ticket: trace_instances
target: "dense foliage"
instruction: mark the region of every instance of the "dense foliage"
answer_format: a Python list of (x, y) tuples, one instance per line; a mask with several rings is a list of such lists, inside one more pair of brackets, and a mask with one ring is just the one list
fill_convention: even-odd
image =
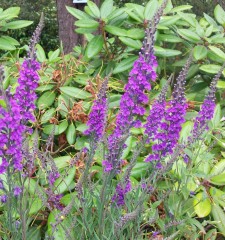
[[(76, 46), (71, 54), (63, 55), (60, 49), (47, 50), (39, 38), (43, 25), (42, 18), (29, 43), (19, 49), (17, 44), (12, 44), (12, 49), (2, 48), (5, 52), (1, 55), (0, 78), (0, 202), (0, 236), (4, 239), (180, 239), (214, 239), (225, 236), (225, 197), (225, 152), (225, 127), (224, 123), (225, 107), (225, 69), (224, 37), (225, 12), (220, 5), (216, 5), (212, 17), (205, 13), (200, 16), (193, 14), (191, 5), (173, 6), (170, 0), (151, 0), (144, 5), (137, 3), (126, 3), (121, 7), (110, 0), (105, 0), (100, 7), (89, 1), (83, 12), (70, 6), (66, 8), (75, 18), (76, 32), (84, 36), (86, 40), (83, 46)], [(19, 14), (19, 8), (9, 8), (3, 16), (6, 27), (10, 26), (11, 20)], [(26, 26), (31, 23), (22, 21), (14, 23), (17, 28)]]

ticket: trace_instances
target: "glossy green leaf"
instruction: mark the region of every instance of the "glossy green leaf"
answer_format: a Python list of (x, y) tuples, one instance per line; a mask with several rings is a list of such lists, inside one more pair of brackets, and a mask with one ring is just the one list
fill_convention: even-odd
[(77, 28), (74, 30), (78, 33), (83, 34), (87, 34), (92, 33), (96, 31), (96, 28)]
[(0, 38), (0, 49), (8, 51), (6, 50), (15, 50), (16, 49), (14, 45), (10, 44), (7, 40), (1, 37)]
[(217, 104), (214, 111), (213, 119), (211, 121), (213, 125), (213, 128), (219, 127), (220, 126), (220, 122), (222, 117), (222, 113), (220, 104)]
[(49, 135), (53, 133), (54, 130), (54, 135), (58, 135), (62, 133), (67, 129), (68, 125), (68, 124), (67, 120), (63, 120), (59, 125), (49, 124), (45, 126), (44, 125), (43, 132), (48, 135)]
[(90, 16), (88, 15), (84, 12), (76, 8), (71, 7), (67, 6), (66, 7), (67, 11), (72, 15), (78, 19), (81, 20), (79, 19), (83, 19), (87, 18), (85, 19), (90, 19)]
[(37, 101), (37, 105), (40, 110), (43, 109), (45, 109), (49, 107), (54, 103), (56, 96), (55, 92), (50, 91), (46, 91), (48, 92), (45, 92), (39, 97)]
[(19, 46), (20, 44), (17, 40), (11, 37), (7, 36), (1, 36), (1, 39), (3, 39), (7, 41), (10, 45)]
[(157, 36), (158, 40), (160, 40), (166, 42), (176, 43), (184, 41), (182, 39), (174, 35), (166, 34), (160, 34)]
[(211, 176), (213, 176), (221, 174), (223, 172), (225, 172), (225, 159), (221, 160), (217, 163), (215, 164), (214, 165), (210, 173)]
[(95, 56), (102, 50), (104, 42), (103, 36), (102, 35), (98, 35), (98, 36), (93, 37), (89, 43), (88, 44), (85, 51), (85, 55), (87, 58), (91, 58)]
[(217, 84), (217, 88), (225, 89), (225, 81), (219, 80)]
[(107, 32), (117, 36), (127, 36), (127, 32), (126, 30), (115, 26), (107, 25), (105, 27), (105, 31), (107, 31)]
[(71, 123), (67, 129), (66, 136), (67, 140), (70, 145), (73, 145), (75, 143), (76, 137), (76, 129), (73, 123)]
[(69, 161), (71, 160), (71, 157), (67, 155), (68, 156), (62, 156), (55, 158), (54, 157), (54, 161), (58, 170), (62, 170), (69, 165)]
[(204, 46), (199, 45), (194, 47), (193, 55), (196, 60), (204, 59), (207, 55), (207, 51), (208, 52), (206, 47)]
[(162, 16), (160, 19), (160, 25), (163, 26), (170, 26), (175, 24), (180, 18), (180, 16), (176, 16), (178, 15), (174, 16)]
[(180, 12), (181, 11), (188, 10), (194, 7), (190, 5), (180, 5), (182, 6), (175, 7), (169, 12), (171, 13)]
[(128, 30), (126, 36), (130, 38), (140, 40), (138, 39), (143, 39), (145, 35), (144, 30), (142, 29), (133, 28), (130, 30)]
[(184, 21), (188, 22), (189, 25), (193, 27), (195, 27), (197, 23), (197, 21), (195, 15), (186, 13), (178, 12), (178, 14)]
[(77, 122), (76, 126), (76, 130), (83, 133), (84, 131), (88, 129), (88, 126), (84, 123), (82, 123), (78, 124)]
[(56, 109), (54, 108), (52, 108), (48, 110), (42, 115), (41, 120), (41, 122), (42, 124), (47, 122), (55, 115), (56, 111)]
[(113, 0), (104, 0), (102, 4), (100, 10), (101, 19), (105, 19), (106, 18), (112, 13), (113, 9)]
[[(218, 72), (221, 68), (221, 66), (213, 64), (208, 64), (206, 65), (202, 65), (199, 69), (205, 72), (213, 74), (219, 73)], [(225, 72), (225, 71), (223, 71), (223, 76)]]
[(201, 40), (199, 36), (194, 32), (190, 30), (186, 29), (178, 29), (177, 31), (179, 35), (185, 39), (195, 43), (200, 41)]
[(143, 22), (144, 18), (144, 12), (145, 8), (142, 6), (138, 4), (132, 3), (126, 3), (125, 6), (127, 7), (132, 11), (133, 11), (134, 14), (139, 17), (139, 20), (140, 18)]
[(92, 1), (88, 1), (87, 4), (89, 8), (92, 13), (96, 18), (100, 18), (100, 11), (97, 5), (93, 2)]
[(151, 0), (153, 1), (149, 1), (146, 5), (144, 11), (144, 19), (148, 20), (152, 19), (152, 18), (156, 12), (158, 8), (158, 4), (159, 5), (157, 0)]
[(67, 173), (65, 177), (64, 176), (60, 177), (56, 180), (54, 184), (55, 188), (55, 192), (58, 194), (61, 194), (68, 190), (70, 188), (68, 188), (74, 179), (75, 174), (76, 170), (75, 166), (73, 167), (72, 167), (67, 171), (66, 169)]
[(42, 62), (46, 61), (46, 55), (44, 50), (41, 45), (37, 44), (36, 47), (37, 51), (36, 52), (38, 61)]
[(5, 27), (9, 29), (18, 29), (26, 27), (32, 24), (33, 22), (34, 21), (19, 20), (15, 21), (12, 21), (6, 24)]
[(214, 14), (217, 21), (219, 23), (225, 27), (225, 12), (222, 7), (218, 4), (215, 8), (214, 10)]
[(58, 58), (60, 53), (60, 49), (56, 49), (55, 51), (51, 52), (51, 54), (49, 56), (49, 61), (51, 62)]
[(177, 51), (179, 50), (168, 49), (157, 46), (154, 47), (155, 51), (155, 55), (161, 57), (171, 57), (176, 56), (181, 54), (183, 52)]
[(118, 64), (113, 71), (114, 75), (115, 74), (122, 72), (123, 72), (130, 69), (133, 65), (134, 61), (139, 57), (136, 56), (132, 56), (128, 58), (123, 60), (119, 63)]
[(121, 41), (122, 42), (126, 45), (135, 49), (141, 49), (142, 45), (141, 41), (137, 40), (134, 40), (130, 38), (126, 37), (119, 37), (119, 38)]
[(225, 53), (220, 49), (214, 46), (208, 46), (210, 50), (214, 52), (217, 56), (224, 60), (225, 60)]
[(96, 20), (86, 19), (83, 19), (76, 21), (75, 24), (77, 27), (84, 28), (90, 28), (97, 29), (99, 25), (99, 22), (95, 21)]
[(92, 94), (86, 91), (75, 87), (65, 86), (64, 87), (60, 87), (61, 94), (62, 93), (63, 93), (71, 97), (77, 98), (80, 99), (86, 99), (92, 97)]
[(182, 126), (182, 129), (180, 133), (180, 141), (187, 141), (187, 140), (190, 135), (192, 128), (193, 130), (193, 124), (195, 124), (191, 121), (189, 121), (185, 122)]
[(42, 92), (50, 90), (54, 88), (55, 86), (52, 84), (45, 84), (47, 85), (42, 85), (35, 89), (37, 90), (34, 91), (41, 92)]
[(197, 217), (202, 218), (208, 216), (210, 214), (212, 207), (211, 203), (208, 197), (207, 197), (202, 193), (204, 192), (199, 192), (195, 197), (193, 202), (195, 213), (199, 216)]
[(6, 14), (12, 14), (17, 16), (18, 14), (19, 16), (20, 11), (20, 7), (9, 7), (11, 8), (7, 8), (6, 11), (5, 9), (3, 13)]
[(212, 207), (212, 215), (215, 221), (216, 221), (215, 225), (217, 226), (219, 230), (223, 235), (224, 237), (225, 235), (225, 214), (222, 208), (217, 204), (213, 204)]

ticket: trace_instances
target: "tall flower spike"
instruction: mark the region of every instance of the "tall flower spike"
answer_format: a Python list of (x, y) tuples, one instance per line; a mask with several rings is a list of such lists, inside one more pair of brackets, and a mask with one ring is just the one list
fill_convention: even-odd
[(85, 132), (84, 134), (87, 135), (91, 135), (94, 139), (92, 140), (97, 143), (102, 137), (104, 133), (106, 124), (107, 116), (107, 93), (106, 93), (108, 85), (108, 78), (110, 77), (107, 77), (102, 84), (101, 88), (97, 96), (97, 99), (94, 101), (92, 109), (89, 115), (89, 119), (87, 123), (88, 127), (89, 127)]
[(162, 120), (164, 117), (166, 109), (166, 96), (168, 89), (168, 87), (170, 83), (173, 76), (172, 74), (163, 88), (157, 100), (155, 100), (153, 104), (148, 117), (147, 116), (147, 121), (145, 125), (144, 124), (145, 132), (145, 133), (147, 137), (147, 142), (149, 143), (152, 139), (153, 141), (154, 137), (158, 131), (158, 129)]
[[(150, 161), (155, 160), (160, 161), (161, 157), (165, 157), (168, 153), (172, 154), (174, 148), (178, 142), (180, 132), (182, 123), (186, 120), (184, 118), (186, 113), (187, 105), (184, 91), (186, 80), (186, 76), (192, 60), (192, 56), (190, 56), (187, 61), (185, 65), (179, 75), (177, 79), (172, 96), (172, 100), (170, 101), (169, 106), (165, 111), (164, 120), (159, 125), (159, 131), (155, 135), (154, 140), (158, 142), (152, 146), (153, 153), (148, 156), (145, 161)], [(157, 166), (159, 167), (162, 165), (158, 162)]]
[(37, 58), (36, 57), (35, 46), (39, 41), (40, 36), (43, 28), (44, 28), (44, 16), (42, 12), (41, 15), (39, 23), (34, 33), (33, 34), (31, 39), (30, 39), (28, 55), (28, 58), (33, 59)]
[(167, 1), (164, 1), (158, 12), (149, 25), (149, 30), (146, 30), (146, 34), (141, 51), (138, 59), (134, 63), (133, 68), (130, 72), (128, 82), (125, 87), (125, 92), (121, 99), (120, 104), (120, 110), (117, 116), (116, 123), (116, 127), (112, 135), (110, 135), (108, 143), (109, 149), (107, 158), (104, 162), (104, 165), (108, 168), (104, 171), (111, 169), (117, 170), (119, 168), (121, 160), (120, 159), (122, 151), (124, 147), (124, 143), (126, 139), (123, 137), (129, 134), (129, 130), (133, 127), (137, 127), (141, 125), (140, 121), (139, 121), (134, 118), (145, 115), (145, 109), (143, 105), (148, 103), (148, 97), (145, 92), (150, 90), (151, 86), (150, 81), (155, 81), (157, 76), (156, 71), (157, 63), (156, 58), (154, 55), (154, 35), (156, 27)]
[(36, 98), (35, 90), (38, 85), (39, 76), (37, 72), (40, 68), (40, 64), (35, 60), (35, 51), (34, 47), (38, 40), (40, 35), (40, 32), (43, 26), (43, 20), (42, 18), (34, 34), (29, 47), (28, 58), (25, 58), (20, 71), (20, 76), (18, 80), (19, 84), (13, 97), (9, 91), (5, 95), (2, 87), (0, 88), (7, 106), (4, 108), (0, 105), (0, 157), (2, 157), (2, 162), (0, 166), (0, 173), (5, 172), (7, 167), (12, 165), (16, 170), (22, 170), (23, 165), (22, 164), (22, 149), (24, 134), (32, 131), (26, 125), (28, 121), (33, 121), (34, 117), (32, 113), (35, 108), (34, 102)]
[(216, 87), (218, 80), (220, 77), (225, 67), (225, 63), (224, 63), (221, 68), (220, 70), (215, 76), (212, 81), (210, 85), (210, 89), (202, 105), (201, 109), (198, 114), (196, 118), (195, 118), (193, 131), (192, 132), (192, 136), (189, 138), (188, 143), (190, 144), (192, 143), (199, 138), (199, 137), (208, 127), (208, 121), (212, 119), (214, 114), (215, 106), (216, 106), (215, 99)]

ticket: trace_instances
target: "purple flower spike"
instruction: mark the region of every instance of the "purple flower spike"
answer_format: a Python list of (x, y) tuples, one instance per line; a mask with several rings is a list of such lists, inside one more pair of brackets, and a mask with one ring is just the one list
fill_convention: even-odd
[(1, 203), (6, 203), (8, 198), (7, 195), (1, 195), (0, 198)]
[(102, 85), (97, 97), (97, 98), (94, 102), (87, 124), (89, 128), (83, 133), (86, 135), (90, 135), (94, 137), (94, 141), (97, 142), (101, 139), (104, 133), (106, 124), (107, 108), (107, 101), (106, 92), (108, 84), (108, 78), (106, 78)]
[(189, 144), (193, 142), (198, 139), (201, 134), (208, 128), (208, 121), (212, 119), (214, 114), (215, 106), (216, 106), (215, 99), (216, 87), (218, 80), (220, 77), (225, 67), (225, 62), (217, 74), (213, 79), (210, 85), (210, 89), (202, 105), (201, 109), (198, 114), (196, 118), (195, 118), (193, 131), (192, 132), (192, 136), (188, 139)]
[[(184, 90), (186, 80), (186, 76), (191, 63), (192, 57), (190, 56), (182, 70), (179, 75), (172, 95), (172, 99), (169, 104), (169, 107), (164, 111), (165, 102), (163, 101), (161, 108), (164, 115), (164, 119), (160, 120), (156, 119), (156, 123), (158, 130), (156, 134), (156, 130), (153, 126), (154, 139), (156, 142), (152, 147), (152, 151), (153, 153), (148, 156), (145, 160), (147, 162), (154, 160), (158, 161), (162, 158), (160, 157), (164, 157), (168, 154), (172, 154), (174, 148), (178, 142), (179, 136), (182, 126), (185, 121), (184, 117), (185, 117), (187, 106)], [(158, 163), (156, 167), (161, 169), (162, 165)], [(149, 117), (151, 121), (153, 120)], [(148, 130), (148, 132), (150, 131), (152, 130)]]
[(125, 196), (131, 189), (131, 182), (129, 181), (127, 181), (125, 187), (120, 184), (118, 184), (116, 188), (116, 192), (112, 198), (112, 202), (114, 202), (119, 206), (121, 206), (125, 204)]
[(13, 192), (15, 197), (17, 197), (22, 193), (22, 189), (20, 187), (16, 186), (15, 185)]

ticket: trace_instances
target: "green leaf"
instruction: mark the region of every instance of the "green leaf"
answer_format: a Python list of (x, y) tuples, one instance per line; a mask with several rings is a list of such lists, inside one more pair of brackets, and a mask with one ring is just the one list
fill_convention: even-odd
[(224, 172), (225, 172), (225, 159), (222, 159), (224, 160), (220, 160), (217, 164), (215, 164), (210, 172), (210, 176), (213, 176), (218, 175)]
[(56, 109), (54, 108), (52, 108), (48, 110), (42, 115), (41, 120), (41, 122), (42, 124), (47, 122), (55, 115), (56, 111)]
[(138, 4), (132, 3), (126, 3), (125, 5), (132, 11), (133, 11), (135, 15), (137, 15), (142, 21), (144, 20), (143, 15), (144, 17), (144, 12), (145, 8), (142, 6)]
[(208, 216), (210, 214), (212, 207), (211, 203), (208, 197), (204, 196), (203, 192), (199, 192), (195, 197), (193, 202), (195, 213), (199, 216), (197, 217), (202, 218)]
[(193, 6), (189, 5), (180, 5), (182, 6), (175, 7), (169, 12), (172, 13), (173, 13), (182, 11), (191, 9)]
[(48, 135), (49, 135), (53, 133), (54, 130), (54, 135), (58, 135), (62, 133), (67, 129), (68, 125), (68, 124), (67, 120), (63, 120), (59, 125), (49, 124), (45, 126), (44, 125), (43, 132)]
[(107, 31), (107, 32), (117, 36), (127, 36), (127, 32), (126, 30), (115, 26), (107, 25), (105, 27), (105, 31)]
[(122, 42), (126, 45), (135, 49), (141, 49), (142, 45), (141, 41), (137, 40), (134, 40), (130, 38), (124, 37), (119, 37), (119, 38), (121, 41)]
[(90, 1), (88, 1), (87, 4), (89, 8), (92, 13), (96, 18), (100, 18), (100, 12), (98, 7), (94, 2)]
[(222, 118), (222, 113), (220, 104), (217, 104), (215, 109), (214, 111), (214, 115), (212, 121), (211, 119), (213, 126), (213, 128), (219, 127), (221, 118)]
[(159, 5), (157, 0), (151, 0), (153, 1), (149, 1), (145, 7), (144, 12), (144, 19), (148, 20), (152, 19), (158, 8), (158, 4)]
[(26, 27), (32, 24), (33, 22), (34, 21), (19, 20), (15, 21), (13, 21), (6, 24), (5, 27), (9, 29), (18, 29)]
[(182, 129), (180, 133), (180, 141), (187, 141), (187, 140), (190, 135), (191, 131), (193, 128), (194, 123), (192, 121), (188, 121), (186, 122), (182, 125)]
[(69, 163), (71, 159), (71, 157), (69, 156), (63, 156), (55, 158), (54, 157), (54, 161), (58, 170), (62, 170), (69, 165)]
[(42, 85), (35, 89), (37, 90), (34, 91), (41, 92), (42, 92), (50, 90), (54, 88), (54, 85), (52, 84), (45, 84), (47, 85)]
[(36, 51), (38, 61), (42, 62), (46, 61), (46, 57), (45, 52), (41, 45), (37, 44), (36, 46), (37, 52)]
[(37, 105), (40, 110), (45, 109), (49, 107), (54, 103), (56, 96), (55, 92), (49, 91), (48, 91), (44, 93), (38, 98), (37, 103)]
[(154, 47), (155, 51), (155, 55), (161, 57), (171, 57), (176, 56), (181, 54), (183, 52), (181, 52), (177, 50), (163, 48), (156, 46)]
[(213, 217), (216, 222), (215, 224), (218, 228), (221, 233), (225, 236), (225, 215), (223, 209), (217, 204), (213, 204), (212, 207), (212, 213)]
[(217, 84), (217, 88), (225, 89), (225, 81), (219, 80)]
[(216, 54), (216, 55), (224, 60), (225, 60), (225, 53), (220, 49), (214, 46), (208, 46), (210, 50)]
[(6, 102), (2, 99), (0, 99), (0, 106), (4, 108), (6, 108), (7, 107)]
[(92, 97), (92, 94), (88, 92), (81, 89), (75, 87), (65, 86), (64, 87), (60, 87), (60, 91), (65, 94), (71, 97), (77, 98), (80, 99), (86, 99)]
[(16, 16), (18, 16), (20, 12), (20, 7), (9, 7), (11, 8), (7, 8), (6, 11), (5, 9), (3, 13), (6, 14), (12, 14)]
[(20, 44), (17, 40), (11, 37), (7, 36), (1, 36), (1, 40), (2, 39), (6, 40), (9, 44), (16, 46), (19, 46)]
[(76, 130), (83, 133), (84, 131), (88, 129), (88, 126), (84, 123), (77, 123), (76, 126)]
[(186, 29), (178, 29), (177, 31), (180, 36), (187, 40), (195, 43), (200, 41), (201, 39), (196, 33), (190, 30)]
[(214, 14), (217, 21), (219, 23), (225, 27), (225, 12), (222, 7), (218, 4), (215, 8), (214, 10)]
[[(213, 64), (208, 64), (206, 65), (202, 65), (199, 69), (205, 72), (213, 74), (219, 73), (218, 72), (221, 68), (221, 66)], [(223, 75), (225, 75), (225, 69), (223, 72)]]
[(82, 19), (75, 22), (75, 24), (76, 26), (82, 28), (86, 28), (97, 29), (99, 25), (99, 22), (95, 21), (96, 20), (86, 19)]
[(178, 14), (181, 18), (182, 17), (183, 20), (189, 23), (190, 26), (195, 27), (197, 23), (197, 21), (195, 17), (195, 15), (191, 14), (184, 13), (180, 12), (178, 12)]
[(0, 38), (0, 49), (8, 51), (6, 50), (15, 50), (16, 49), (14, 45), (10, 44), (7, 40), (1, 37)]
[(75, 31), (80, 34), (85, 34), (92, 33), (92, 32), (96, 31), (96, 28), (76, 28)]
[(174, 16), (164, 16), (160, 18), (160, 25), (163, 26), (170, 26), (175, 24), (180, 18), (180, 16), (176, 16), (178, 15)]
[(104, 42), (103, 36), (102, 35), (98, 35), (98, 36), (93, 37), (89, 43), (88, 44), (85, 51), (85, 56), (90, 59), (91, 58), (95, 56), (102, 50)]
[(67, 129), (66, 136), (67, 140), (70, 145), (73, 145), (75, 143), (76, 137), (76, 129), (73, 123), (71, 123)]
[(113, 0), (104, 0), (102, 4), (100, 10), (101, 19), (105, 19), (106, 18), (112, 13), (113, 9)]
[(204, 59), (207, 55), (207, 48), (204, 46), (199, 45), (194, 47), (193, 55), (196, 60)]
[(113, 71), (113, 74), (117, 74), (118, 73), (123, 72), (130, 69), (133, 65), (134, 61), (139, 57), (136, 56), (132, 56), (128, 58), (123, 60), (117, 65)]
[(90, 19), (90, 16), (88, 15), (84, 12), (76, 8), (71, 7), (67, 6), (66, 7), (67, 11), (72, 15), (78, 19), (80, 20), (81, 19)]
[(60, 49), (58, 49), (54, 51), (50, 54), (49, 59), (50, 63), (51, 62), (58, 58), (60, 53)]
[(143, 29), (133, 28), (130, 30), (128, 30), (126, 36), (133, 39), (140, 40), (138, 39), (143, 39), (145, 35), (144, 31)]
[(55, 193), (60, 194), (64, 193), (67, 189), (68, 190), (69, 186), (72, 182), (74, 178), (76, 170), (75, 166), (73, 167), (71, 167), (68, 171), (66, 175), (66, 177), (60, 177), (56, 180), (54, 184), (55, 188)]
[(135, 20), (139, 23), (143, 23), (143, 19), (140, 17), (135, 13), (131, 10), (129, 9), (125, 10), (125, 11), (129, 16), (131, 18)]
[(159, 40), (166, 42), (176, 43), (184, 41), (182, 39), (174, 35), (166, 34), (158, 34), (157, 39), (158, 37), (158, 41)]

